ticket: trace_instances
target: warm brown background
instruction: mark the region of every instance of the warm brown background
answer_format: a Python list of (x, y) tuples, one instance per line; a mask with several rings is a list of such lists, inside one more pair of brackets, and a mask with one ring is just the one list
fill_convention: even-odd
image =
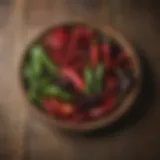
[[(23, 9), (24, 14), (20, 16), (21, 10), (14, 23), (12, 18), (12, 23), (8, 22), (9, 4), (7, 1), (0, 1), (1, 31), (0, 44), (2, 49), (0, 53), (0, 126), (0, 159), (10, 159), (13, 155), (16, 160), (24, 150), (24, 156), (19, 159), (34, 160), (89, 160), (87, 159), (96, 160), (155, 160), (160, 159), (160, 99), (159, 101), (160, 91), (159, 83), (160, 75), (160, 33), (159, 29), (160, 25), (160, 7), (158, 0), (76, 0), (26, 0), (26, 7), (18, 6), (19, 10)], [(148, 110), (144, 116), (136, 123), (127, 128), (120, 125), (121, 130), (114, 128), (115, 132), (108, 133), (110, 130), (104, 134), (90, 137), (84, 137), (76, 135), (68, 136), (58, 132), (49, 125), (44, 119), (40, 119), (38, 115), (33, 112), (24, 110), (23, 103), (19, 103), (17, 96), (14, 90), (12, 79), (15, 76), (12, 68), (13, 60), (18, 54), (12, 51), (18, 46), (22, 49), (25, 42), (21, 40), (21, 34), (24, 34), (24, 38), (26, 42), (31, 39), (44, 28), (56, 22), (74, 19), (85, 20), (93, 22), (103, 26), (109, 24), (124, 34), (125, 37), (135, 45), (143, 50), (142, 54), (147, 58), (153, 72), (153, 76), (151, 75), (144, 79), (149, 80), (145, 88), (151, 88), (150, 90), (144, 89), (142, 96), (143, 98), (138, 103), (138, 112), (134, 113), (132, 118), (123, 120), (123, 123), (129, 123), (133, 119), (137, 118), (141, 115), (140, 110)], [(154, 85), (150, 82), (153, 78), (156, 83), (156, 92), (151, 92)], [(25, 20), (22, 27), (22, 23), (16, 20), (20, 19)], [(147, 73), (149, 74), (149, 70), (146, 66)], [(149, 92), (148, 97), (144, 92)], [(27, 112), (28, 117), (24, 118)], [(24, 3), (21, 1), (17, 0), (17, 2)], [(148, 101), (152, 98), (152, 102)], [(16, 40), (16, 46), (14, 44)], [(19, 12), (17, 11), (15, 15)]]

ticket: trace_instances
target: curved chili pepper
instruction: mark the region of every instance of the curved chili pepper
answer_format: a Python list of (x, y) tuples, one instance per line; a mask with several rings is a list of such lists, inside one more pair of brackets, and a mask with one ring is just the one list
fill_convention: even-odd
[(74, 112), (74, 107), (70, 104), (62, 104), (61, 109), (60, 107), (60, 112), (61, 116), (66, 117), (71, 116)]
[(82, 72), (83, 71), (85, 66), (84, 62), (78, 62), (74, 64), (73, 65), (73, 69), (74, 67), (77, 72)]
[(110, 97), (112, 96), (108, 97), (107, 98), (107, 99), (104, 103), (103, 105), (96, 107), (98, 108), (93, 108), (89, 113), (92, 119), (93, 118), (95, 119), (100, 118), (104, 115), (112, 111), (113, 110), (116, 103), (116, 97)]
[(47, 55), (44, 49), (41, 45), (36, 45), (38, 46), (33, 47), (31, 51), (32, 54), (30, 55), (34, 55), (34, 58), (32, 58), (33, 63), (38, 74), (41, 70), (42, 72), (42, 66), (45, 65), (45, 66), (50, 73), (54, 75), (57, 75), (58, 73), (58, 67), (54, 64), (52, 63), (50, 59)]
[(63, 64), (63, 58), (64, 54), (63, 53), (65, 52), (59, 51), (55, 51), (49, 50), (48, 52), (48, 56), (49, 56), (52, 62), (60, 66), (64, 65)]
[(48, 114), (54, 116), (52, 115), (58, 114), (59, 110), (59, 109), (61, 106), (61, 105), (57, 100), (49, 98), (45, 98), (43, 101), (43, 105), (46, 110), (48, 113)]
[(68, 48), (66, 56), (64, 63), (67, 64), (73, 59), (77, 56), (78, 40), (81, 38), (85, 38), (89, 40), (91, 39), (91, 35), (92, 35), (91, 33), (87, 28), (83, 27), (76, 27), (71, 36), (71, 38)]
[(104, 107), (100, 106), (99, 107), (92, 109), (89, 113), (90, 117), (94, 119), (100, 118), (104, 113), (103, 108)]
[(46, 38), (45, 42), (46, 48), (48, 52), (49, 57), (51, 57), (52, 61), (57, 64), (60, 65), (64, 64), (63, 63), (62, 59), (63, 59), (66, 48), (67, 44), (68, 46), (68, 42), (70, 38), (70, 37), (69, 33), (66, 31), (64, 27), (56, 29)]
[(41, 53), (42, 55), (42, 50), (41, 46), (36, 46), (38, 47), (33, 47), (31, 50), (31, 62), (29, 62), (33, 64), (29, 64), (32, 66), (33, 71), (35, 75), (35, 76), (39, 77), (42, 73), (42, 68), (43, 64), (42, 59)]
[(82, 79), (81, 80), (80, 76), (77, 76), (79, 75), (75, 73), (72, 69), (68, 68), (64, 68), (61, 70), (62, 76), (66, 76), (71, 79), (71, 81), (75, 84), (78, 89), (83, 90), (84, 88), (84, 83)]
[(96, 69), (95, 76), (96, 81), (95, 86), (96, 84), (95, 88), (96, 86), (96, 91), (97, 93), (101, 93), (103, 91), (104, 85), (104, 81), (106, 72), (104, 71), (106, 71), (105, 68), (104, 64), (99, 64)]
[(69, 33), (66, 32), (64, 27), (61, 28), (59, 28), (52, 31), (54, 32), (50, 33), (50, 35), (46, 38), (45, 42), (46, 46), (50, 47), (52, 50), (59, 50), (63, 49), (66, 43), (69, 39)]
[(108, 44), (103, 44), (102, 43), (101, 48), (104, 58), (105, 65), (107, 70), (111, 68), (111, 65), (112, 61), (111, 63), (110, 52), (110, 45)]
[(84, 74), (85, 84), (86, 82), (85, 90), (87, 93), (88, 94), (92, 94), (90, 93), (94, 92), (94, 86), (95, 88), (94, 84), (95, 86), (94, 81), (95, 80), (94, 77), (93, 70), (89, 67), (88, 67), (84, 70)]
[(104, 113), (109, 112), (113, 110), (116, 104), (117, 100), (116, 96), (117, 97), (116, 95), (113, 96), (111, 98), (111, 96), (107, 98), (107, 99), (104, 104), (103, 109), (103, 111)]
[(128, 59), (125, 53), (126, 52), (120, 52), (118, 56), (114, 59), (112, 60), (114, 68), (118, 67), (118, 69), (120, 65), (121, 67), (121, 65), (124, 61)]
[(67, 92), (63, 90), (59, 87), (53, 86), (54, 85), (50, 85), (48, 86), (43, 89), (43, 95), (47, 96), (51, 96), (59, 98), (63, 100), (68, 101), (72, 99), (72, 95), (71, 95)]
[(58, 101), (55, 99), (49, 98), (45, 98), (43, 102), (43, 105), (46, 110), (47, 111), (49, 115), (53, 116), (57, 115), (56, 116), (63, 118), (65, 118), (72, 115), (74, 112), (74, 107), (72, 105), (63, 103)]
[(98, 66), (99, 60), (99, 48), (98, 44), (94, 43), (92, 45), (91, 43), (90, 52), (91, 64), (93, 68), (96, 68), (97, 64)]
[(107, 80), (106, 84), (107, 86), (106, 87), (108, 91), (110, 91), (115, 90), (118, 86), (119, 82), (118, 84), (118, 79), (114, 77), (108, 77)]

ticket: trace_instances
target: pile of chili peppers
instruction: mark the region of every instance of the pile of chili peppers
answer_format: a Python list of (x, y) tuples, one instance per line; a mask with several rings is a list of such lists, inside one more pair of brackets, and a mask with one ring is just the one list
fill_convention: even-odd
[(106, 116), (120, 105), (124, 99), (126, 94), (131, 91), (135, 84), (134, 69), (132, 61), (126, 52), (115, 40), (110, 37), (107, 37), (102, 33), (96, 29), (94, 29), (82, 24), (66, 25), (54, 28), (48, 32), (45, 36), (41, 37), (41, 41), (38, 39), (36, 43), (30, 47), (28, 56), (25, 61), (23, 73), (26, 90), (31, 101), (38, 107), (46, 112), (51, 116), (64, 120), (72, 122), (84, 122), (99, 119), (103, 116)]

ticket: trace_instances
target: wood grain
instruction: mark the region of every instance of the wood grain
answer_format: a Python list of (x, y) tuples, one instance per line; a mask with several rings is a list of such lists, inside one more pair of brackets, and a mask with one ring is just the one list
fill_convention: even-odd
[[(83, 5), (82, 10), (73, 6), (67, 6), (67, 0), (56, 0), (52, 1), (46, 0), (45, 2), (49, 4), (50, 9), (47, 9), (46, 5), (42, 5), (42, 8), (38, 11), (38, 15), (33, 9), (32, 17), (28, 11), (32, 10), (32, 4), (30, 3), (27, 10), (25, 10), (24, 22), (25, 26), (21, 26), (21, 21), (17, 20), (17, 28), (11, 24), (6, 34), (7, 38), (5, 39), (4, 50), (0, 54), (3, 60), (0, 64), (5, 70), (0, 70), (1, 75), (5, 75), (1, 78), (0, 88), (1, 86), (0, 101), (3, 106), (1, 108), (1, 112), (4, 116), (7, 124), (6, 127), (9, 131), (8, 136), (12, 137), (8, 139), (8, 144), (11, 144), (9, 148), (12, 153), (15, 153), (15, 159), (18, 159), (21, 152), (16, 152), (19, 146), (23, 150), (26, 156), (26, 159), (37, 160), (35, 159), (43, 160), (47, 157), (48, 160), (55, 158), (59, 160), (82, 160), (89, 159), (98, 160), (96, 159), (104, 160), (108, 159), (115, 160), (123, 159), (124, 160), (139, 160), (143, 159), (150, 160), (159, 159), (160, 157), (159, 149), (160, 145), (160, 132), (159, 117), (160, 113), (159, 86), (160, 74), (159, 70), (160, 66), (159, 59), (160, 61), (160, 37), (159, 27), (160, 25), (158, 0), (145, 0), (140, 1), (130, 0), (126, 0), (122, 1), (118, 0), (106, 0), (102, 6), (100, 11), (95, 9), (95, 11), (88, 5)], [(105, 131), (104, 135), (85, 138), (86, 137), (75, 135), (70, 137), (60, 133), (53, 127), (51, 122), (28, 109), (27, 126), (23, 124), (26, 111), (22, 109), (24, 105), (20, 99), (21, 95), (17, 95), (14, 91), (16, 85), (14, 81), (16, 80), (14, 66), (15, 62), (15, 58), (25, 46), (24, 44), (28, 42), (41, 31), (52, 24), (68, 20), (83, 20), (101, 25), (110, 25), (119, 31), (131, 42), (143, 50), (142, 55), (147, 58), (148, 62), (150, 65), (154, 76), (150, 76), (146, 79), (151, 79), (154, 77), (157, 90), (154, 96), (154, 103), (150, 104), (149, 101), (151, 94), (146, 98), (144, 93), (140, 96), (144, 96), (145, 102), (138, 105), (139, 109), (147, 107), (149, 103), (149, 111), (136, 123), (127, 128), (119, 129), (110, 136)], [(14, 42), (14, 38), (12, 34), (15, 36), (17, 33), (16, 43), (19, 47), (18, 52), (12, 51), (15, 49)], [(25, 42), (21, 41), (20, 35), (25, 36)], [(137, 119), (137, 111), (131, 119)], [(24, 135), (20, 133), (21, 129), (21, 124)], [(144, 88), (145, 92), (149, 92), (146, 87)], [(20, 143), (24, 141), (25, 147)], [(77, 0), (77, 4), (82, 2)], [(11, 74), (7, 75), (6, 76), (6, 72)], [(23, 31), (24, 27), (27, 31)], [(46, 13), (46, 16), (41, 16)], [(129, 121), (129, 119), (124, 121)]]

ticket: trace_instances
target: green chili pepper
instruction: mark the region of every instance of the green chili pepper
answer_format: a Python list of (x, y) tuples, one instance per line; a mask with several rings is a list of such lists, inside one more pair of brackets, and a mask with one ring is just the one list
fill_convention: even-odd
[(40, 100), (39, 95), (39, 91), (38, 90), (39, 88), (37, 83), (35, 82), (33, 82), (29, 84), (28, 95), (30, 99), (30, 100), (35, 102), (36, 100), (36, 102)]
[(89, 67), (86, 68), (84, 72), (84, 76), (86, 84), (86, 88), (85, 91), (89, 94), (96, 93), (100, 93), (102, 91), (103, 87), (103, 81), (105, 74), (105, 66), (103, 64), (99, 64), (96, 70), (97, 71), (94, 71)]
[[(32, 95), (35, 95), (35, 91), (37, 90), (37, 83), (36, 74), (35, 76), (34, 72), (31, 62), (27, 62), (29, 63), (25, 66), (24, 71), (24, 77), (26, 78), (29, 88), (29, 93), (30, 91), (29, 95), (31, 95), (28, 97), (36, 97)], [(33, 99), (35, 98), (30, 98)]]
[(105, 74), (105, 66), (103, 64), (99, 64), (96, 70), (95, 75), (95, 79), (96, 83), (95, 84), (96, 90), (97, 92), (101, 92), (103, 89), (103, 82)]
[(31, 100), (33, 101), (40, 102), (43, 97), (44, 93), (43, 93), (45, 88), (50, 85), (51, 85), (51, 80), (46, 78), (44, 79), (44, 78), (37, 81), (31, 81), (33, 82), (29, 84), (29, 92), (28, 94)]
[(39, 101), (39, 97), (37, 96), (36, 91), (32, 88), (30, 88), (28, 94), (29, 99), (34, 102), (37, 101), (35, 102)]
[(36, 78), (34, 74), (34, 70), (32, 68), (30, 64), (27, 64), (24, 69), (24, 76), (26, 79), (30, 89), (31, 87), (35, 88), (33, 87), (37, 84), (37, 80), (34, 78)]
[(41, 67), (40, 66), (40, 63), (42, 68), (43, 64), (49, 72), (54, 75), (57, 75), (58, 73), (58, 67), (51, 62), (51, 61), (45, 52), (42, 46), (38, 45), (33, 48), (32, 49), (32, 54), (35, 54), (36, 55), (34, 60), (33, 63), (36, 63), (36, 61), (39, 61), (39, 63), (37, 62), (39, 64), (39, 68), (38, 69), (38, 64), (37, 66), (37, 70)]
[(32, 81), (33, 78), (34, 80), (35, 74), (34, 76), (34, 71), (32, 65), (31, 61), (30, 63), (29, 61), (24, 67), (24, 73), (23, 71), (24, 75), (24, 78), (29, 79), (27, 80)]
[(72, 99), (72, 96), (68, 93), (65, 91), (64, 91), (58, 87), (52, 85), (50, 86), (46, 86), (48, 87), (44, 88), (43, 94), (45, 95), (43, 96), (52, 96), (62, 99), (66, 101), (68, 101)]
[(86, 84), (86, 86), (85, 90), (88, 94), (92, 93), (92, 92), (94, 89), (93, 83), (94, 79), (93, 72), (91, 68), (89, 67), (87, 67), (84, 72), (84, 76)]
[(36, 77), (35, 73), (34, 75), (34, 71), (31, 66), (31, 65), (27, 65), (25, 68), (24, 73), (25, 71), (24, 75), (26, 79), (27, 78), (28, 85), (29, 89), (28, 87), (29, 92), (28, 94), (29, 98), (33, 101), (37, 101), (36, 102), (40, 100), (41, 95), (43, 91), (43, 87), (44, 89), (47, 85), (51, 84), (52, 80), (48, 77)]
[[(27, 65), (25, 66), (24, 75), (28, 82), (29, 88), (28, 87), (29, 92), (28, 94), (30, 98), (33, 102), (40, 103), (44, 95), (44, 93), (51, 95), (54, 94), (52, 95), (56, 94), (56, 90), (55, 88), (49, 86), (52, 84), (52, 80), (49, 76), (45, 77), (43, 77), (43, 72), (45, 68), (44, 67), (48, 70), (50, 74), (55, 75), (57, 76), (58, 72), (58, 70), (57, 66), (54, 65), (47, 56), (42, 46), (38, 45), (34, 47), (33, 47), (31, 51), (31, 58)], [(59, 93), (59, 97), (61, 97), (61, 94), (64, 98), (68, 99), (70, 98), (68, 94), (61, 91), (58, 92), (58, 88), (57, 91), (57, 96)]]
[(53, 82), (52, 81), (50, 78), (44, 77), (46, 78), (43, 78), (39, 80), (39, 85), (40, 83), (41, 88), (45, 88), (44, 87), (49, 85)]
[(31, 62), (32, 68), (36, 77), (39, 77), (42, 73), (43, 64), (42, 55), (42, 50), (41, 52), (40, 47), (34, 47), (33, 49), (32, 47), (31, 54)]

